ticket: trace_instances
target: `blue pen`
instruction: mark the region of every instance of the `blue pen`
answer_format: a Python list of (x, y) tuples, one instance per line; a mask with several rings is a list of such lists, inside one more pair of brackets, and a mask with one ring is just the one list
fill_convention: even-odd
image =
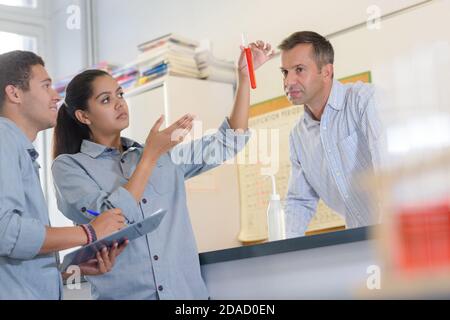
[(86, 210), (88, 213), (94, 216), (98, 217), (100, 214), (100, 213), (90, 210)]
[[(85, 211), (94, 216), (97, 217), (101, 214), (97, 212), (92, 210), (86, 209)], [(106, 203), (107, 207), (110, 209), (116, 208), (112, 205), (112, 203), (107, 200)], [(127, 224), (133, 224), (134, 222), (135, 221), (130, 221), (126, 216), (125, 218), (127, 222)]]
[[(92, 215), (96, 217), (97, 217), (101, 214), (100, 213), (95, 211), (84, 208), (82, 208), (83, 213), (84, 212), (87, 212)], [(106, 200), (106, 206), (109, 208), (107, 209), (111, 209), (115, 208), (109, 200)]]

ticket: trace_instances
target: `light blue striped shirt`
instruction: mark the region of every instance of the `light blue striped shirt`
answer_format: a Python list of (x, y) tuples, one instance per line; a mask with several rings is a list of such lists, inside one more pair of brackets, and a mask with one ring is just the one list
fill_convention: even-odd
[(23, 132), (10, 120), (0, 117), (0, 300), (16, 300), (41, 299), (52, 300), (61, 298), (62, 288), (61, 276), (57, 268), (56, 254), (38, 255), (45, 239), (46, 231), (45, 226), (49, 226), (49, 219), (47, 205), (41, 187), (39, 179), (39, 165), (36, 161), (38, 154), (32, 144)]
[(287, 237), (303, 236), (311, 220), (315, 214), (319, 198), (323, 200), (330, 208), (342, 215), (345, 219), (347, 228), (352, 228), (369, 225), (378, 222), (369, 205), (369, 199), (358, 179), (361, 173), (379, 168), (381, 161), (381, 145), (384, 140), (384, 131), (378, 114), (374, 86), (360, 82), (345, 85), (334, 80), (330, 96), (320, 121), (315, 121), (307, 107), (290, 135), (290, 157), (292, 166), (285, 208), (286, 218), (286, 233)]
[(249, 132), (240, 134), (230, 128), (229, 123), (225, 120), (216, 134), (210, 135), (183, 145), (160, 157), (146, 187), (141, 201), (137, 202), (123, 186), (128, 182), (142, 156), (143, 146), (129, 139), (122, 138), (122, 143), (127, 150), (121, 154), (118, 150), (84, 140), (81, 147), (81, 152), (73, 155), (61, 155), (54, 162), (52, 168), (58, 206), (65, 216), (77, 223), (85, 223), (93, 219), (83, 208), (99, 211), (103, 211), (108, 208), (107, 201), (111, 202), (114, 206), (121, 209), (129, 221), (139, 221), (161, 208), (166, 209), (167, 213), (160, 225), (154, 232), (132, 241), (118, 258), (112, 271), (104, 275), (87, 278), (91, 285), (93, 298), (98, 299), (208, 299), (207, 289), (201, 275), (198, 252), (189, 216), (186, 199), (185, 180), (216, 167), (237, 154), (249, 139)]

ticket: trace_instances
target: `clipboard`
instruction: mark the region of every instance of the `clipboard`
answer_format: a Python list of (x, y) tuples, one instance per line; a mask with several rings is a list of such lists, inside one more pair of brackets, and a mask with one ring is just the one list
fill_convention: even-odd
[(58, 269), (63, 272), (71, 265), (78, 265), (96, 257), (96, 253), (100, 251), (105, 247), (111, 248), (114, 242), (116, 242), (120, 245), (127, 240), (132, 241), (155, 230), (160, 224), (167, 211), (163, 209), (159, 209), (150, 216), (138, 222), (133, 223), (122, 229), (104, 238), (98, 240), (77, 250), (65, 255), (63, 262)]

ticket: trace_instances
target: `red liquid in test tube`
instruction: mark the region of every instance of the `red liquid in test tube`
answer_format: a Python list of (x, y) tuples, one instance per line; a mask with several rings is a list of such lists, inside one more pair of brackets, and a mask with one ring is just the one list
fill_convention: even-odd
[(244, 47), (249, 75), (251, 87), (252, 89), (256, 89), (256, 80), (254, 70), (253, 58), (251, 50), (251, 48), (247, 46), (244, 34), (242, 34), (242, 46)]

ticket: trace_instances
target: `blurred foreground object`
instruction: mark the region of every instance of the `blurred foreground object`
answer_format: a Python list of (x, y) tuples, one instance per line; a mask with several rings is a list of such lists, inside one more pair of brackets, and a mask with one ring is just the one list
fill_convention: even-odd
[(381, 288), (377, 290), (362, 289), (362, 296), (366, 298), (392, 298), (396, 299), (413, 298), (450, 298), (450, 90), (450, 45), (446, 40), (433, 43), (418, 45), (391, 63), (379, 68), (374, 68), (374, 78), (384, 76), (385, 81), (381, 83), (384, 94), (381, 113), (386, 130), (386, 139), (385, 162), (376, 174), (368, 179), (374, 206), (381, 216), (381, 224), (375, 227), (381, 272)]

